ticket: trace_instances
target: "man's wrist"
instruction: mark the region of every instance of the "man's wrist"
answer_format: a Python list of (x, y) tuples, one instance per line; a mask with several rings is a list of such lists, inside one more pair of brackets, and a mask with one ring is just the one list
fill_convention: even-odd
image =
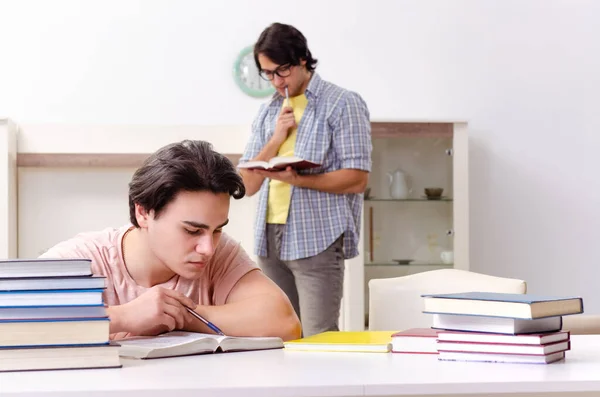
[(295, 185), (295, 186), (303, 188), (312, 188), (314, 179), (315, 179), (315, 175), (309, 174), (311, 175), (300, 175), (298, 174), (296, 178)]
[(120, 332), (127, 331), (126, 321), (123, 315), (122, 309), (122, 305), (118, 305), (112, 306), (107, 307), (106, 311), (109, 318), (110, 325), (110, 333), (115, 333)]

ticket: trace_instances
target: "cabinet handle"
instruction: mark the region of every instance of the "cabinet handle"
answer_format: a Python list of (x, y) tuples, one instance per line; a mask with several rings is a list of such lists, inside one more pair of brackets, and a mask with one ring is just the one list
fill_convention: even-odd
[(446, 149), (445, 153), (449, 156), (453, 156), (453, 149), (451, 148), (447, 149)]
[(446, 235), (449, 236), (454, 236), (455, 233), (453, 229), (449, 229), (446, 231)]

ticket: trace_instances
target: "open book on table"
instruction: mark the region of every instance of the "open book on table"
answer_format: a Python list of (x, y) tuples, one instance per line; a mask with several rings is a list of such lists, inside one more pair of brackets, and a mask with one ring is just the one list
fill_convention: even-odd
[(308, 169), (320, 166), (319, 164), (306, 160), (296, 156), (286, 156), (284, 157), (274, 157), (267, 161), (249, 161), (238, 165), (238, 168), (247, 169), (259, 169), (277, 171), (285, 170), (289, 166), (296, 170)]
[(283, 348), (283, 340), (278, 337), (236, 337), (180, 331), (175, 331), (151, 337), (131, 337), (115, 341), (120, 345), (119, 356), (145, 359), (150, 358), (158, 358), (222, 352), (259, 350)]

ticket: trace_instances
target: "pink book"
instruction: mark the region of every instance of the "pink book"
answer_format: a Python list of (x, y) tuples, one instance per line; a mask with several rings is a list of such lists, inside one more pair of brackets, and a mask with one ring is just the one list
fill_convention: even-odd
[(439, 342), (453, 342), (476, 343), (502, 344), (527, 345), (544, 345), (552, 343), (570, 340), (570, 331), (561, 331), (549, 333), (537, 334), (520, 334), (512, 335), (488, 333), (451, 331), (440, 331), (438, 338)]
[(431, 328), (413, 328), (398, 332), (397, 332), (392, 335), (392, 352), (397, 353), (430, 354), (437, 354), (437, 338), (439, 331)]

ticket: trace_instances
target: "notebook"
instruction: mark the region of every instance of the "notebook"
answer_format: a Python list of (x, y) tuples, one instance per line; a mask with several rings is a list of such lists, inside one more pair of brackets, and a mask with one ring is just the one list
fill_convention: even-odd
[(392, 334), (396, 331), (330, 331), (295, 340), (284, 342), (285, 349), (292, 351), (322, 351), (345, 352), (381, 352), (386, 353), (391, 351), (392, 343)]
[(116, 341), (120, 345), (119, 356), (142, 359), (159, 358), (223, 352), (275, 349), (283, 348), (283, 340), (278, 337), (243, 337), (223, 336), (182, 331), (174, 331), (156, 336), (140, 337), (130, 337)]

